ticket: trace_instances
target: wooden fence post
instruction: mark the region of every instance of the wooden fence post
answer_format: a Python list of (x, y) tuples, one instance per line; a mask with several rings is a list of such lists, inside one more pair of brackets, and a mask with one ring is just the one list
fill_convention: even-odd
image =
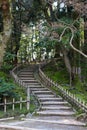
[[(39, 67), (39, 75), (42, 81), (42, 83), (43, 81), (45, 85), (54, 86), (58, 88), (62, 95), (65, 95), (63, 96), (70, 100), (74, 103), (79, 106), (79, 108), (84, 109), (85, 112), (87, 112), (87, 106), (86, 102), (83, 101), (82, 103), (82, 100), (77, 97), (76, 96), (76, 95), (71, 93), (71, 92), (68, 91), (70, 90), (64, 90), (63, 87), (62, 87), (56, 83), (54, 82), (52, 81), (54, 80), (50, 80), (48, 76), (47, 77)], [(82, 107), (83, 105), (83, 108)]]
[(20, 97), (20, 111), (22, 108), (22, 97)]
[(5, 97), (4, 102), (4, 111), (5, 113), (7, 109), (6, 108), (6, 102), (7, 102)]
[(15, 108), (15, 105), (14, 107), (15, 99), (13, 98), (12, 108), (13, 112)]
[(29, 110), (30, 104), (30, 89), (31, 88), (27, 87), (27, 110)]

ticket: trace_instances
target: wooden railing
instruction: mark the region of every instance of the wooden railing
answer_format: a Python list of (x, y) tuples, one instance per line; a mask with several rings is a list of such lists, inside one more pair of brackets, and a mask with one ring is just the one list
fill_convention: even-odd
[[(32, 91), (30, 91), (30, 87), (25, 83), (22, 80), (19, 79), (19, 77), (17, 76), (17, 73), (19, 73), (21, 69), (24, 68), (21, 65), (18, 65), (11, 71), (11, 74), (17, 84), (18, 83), (22, 87), (26, 89), (26, 93), (27, 93), (27, 99), (26, 102), (27, 102), (27, 109), (29, 109), (30, 106), (30, 94), (32, 93), (36, 97), (36, 99), (38, 102), (39, 103), (39, 106), (38, 109), (35, 109), (34, 112), (32, 113), (32, 115), (35, 113), (36, 113), (37, 110), (39, 110), (42, 107), (40, 106), (40, 102), (38, 99), (35, 95), (34, 93), (32, 93)], [(38, 69), (38, 65), (35, 66), (35, 65), (32, 65), (33, 68), (33, 70), (36, 70), (36, 68)], [(31, 65), (30, 65), (31, 66)], [(30, 92), (31, 92), (31, 93)]]
[(85, 101), (83, 101), (77, 97), (76, 96), (76, 95), (71, 93), (66, 89), (65, 89), (61, 86), (54, 82), (44, 74), (44, 73), (41, 69), (40, 67), (39, 69), (39, 75), (42, 83), (48, 87), (52, 87), (53, 86), (58, 89), (59, 92), (62, 97), (67, 100), (72, 104), (76, 106), (78, 107), (76, 108), (80, 108), (83, 112), (87, 113), (87, 105)]
[(21, 65), (16, 65), (18, 66), (14, 67), (14, 69), (10, 72), (16, 83), (18, 83), (22, 88), (22, 86), (26, 88), (28, 88), (28, 85), (25, 83), (20, 79), (19, 78), (17, 75), (17, 74), (20, 70), (22, 67)]
[[(21, 109), (26, 108), (28, 111), (29, 109), (29, 100), (28, 99), (24, 100), (23, 100), (21, 96), (19, 101), (14, 100), (16, 99), (14, 98), (13, 97), (12, 102), (10, 101), (11, 102), (7, 101), (6, 97), (3, 102), (4, 103), (0, 103), (0, 109), (5, 112), (7, 112), (7, 109), (10, 105), (11, 108), (9, 109), (12, 109), (14, 111), (16, 107), (16, 104), (19, 104), (19, 110), (23, 110)], [(26, 103), (26, 105), (23, 105), (23, 103)]]
[(30, 105), (30, 87), (25, 83), (21, 80), (19, 78), (17, 75), (17, 72), (23, 67), (21, 65), (17, 65), (11, 72), (11, 74), (17, 84), (18, 83), (22, 88), (23, 86), (26, 90), (27, 98), (26, 103), (27, 101), (27, 109), (29, 109)]

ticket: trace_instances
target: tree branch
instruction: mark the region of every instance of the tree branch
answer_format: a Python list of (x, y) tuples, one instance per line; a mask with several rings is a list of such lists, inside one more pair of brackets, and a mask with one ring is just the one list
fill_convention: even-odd
[(70, 30), (72, 34), (71, 39), (70, 37), (70, 42), (69, 43), (72, 48), (77, 52), (79, 53), (86, 58), (87, 58), (87, 55), (85, 54), (84, 53), (73, 46), (72, 41), (74, 37), (74, 32), (72, 28), (70, 27), (66, 27), (63, 31), (61, 35), (60, 36), (59, 43), (61, 41), (64, 34), (67, 29), (71, 29)]

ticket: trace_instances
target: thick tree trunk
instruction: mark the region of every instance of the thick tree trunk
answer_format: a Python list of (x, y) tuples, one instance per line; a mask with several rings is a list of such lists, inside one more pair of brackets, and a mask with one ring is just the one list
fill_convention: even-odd
[(5, 52), (6, 47), (11, 35), (11, 27), (12, 23), (11, 25), (11, 19), (10, 14), (11, 16), (9, 9), (9, 1), (7, 0), (2, 0), (4, 1), (0, 0), (0, 6), (2, 11), (3, 21), (3, 29), (1, 34), (0, 35), (0, 65), (1, 65), (3, 61), (3, 57)]
[(62, 51), (65, 64), (66, 67), (69, 74), (70, 80), (70, 86), (72, 86), (72, 71), (71, 67), (70, 60), (67, 53), (68, 53), (66, 49), (63, 47), (62, 46)]
[(68, 53), (64, 47), (62, 47), (62, 51), (65, 64), (66, 67), (68, 72), (69, 72), (70, 75), (71, 72), (71, 66), (69, 58), (67, 54)]

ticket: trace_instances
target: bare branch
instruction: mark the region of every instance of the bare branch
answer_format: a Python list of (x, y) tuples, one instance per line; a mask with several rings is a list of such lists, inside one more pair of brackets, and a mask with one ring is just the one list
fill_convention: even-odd
[(73, 46), (72, 41), (74, 37), (74, 32), (72, 28), (70, 27), (66, 27), (63, 31), (61, 35), (60, 36), (59, 43), (61, 41), (64, 34), (67, 29), (71, 29), (70, 30), (72, 34), (71, 39), (70, 37), (70, 42), (69, 43), (72, 48), (77, 52), (79, 53), (86, 58), (87, 58), (87, 55), (85, 54), (81, 51)]

